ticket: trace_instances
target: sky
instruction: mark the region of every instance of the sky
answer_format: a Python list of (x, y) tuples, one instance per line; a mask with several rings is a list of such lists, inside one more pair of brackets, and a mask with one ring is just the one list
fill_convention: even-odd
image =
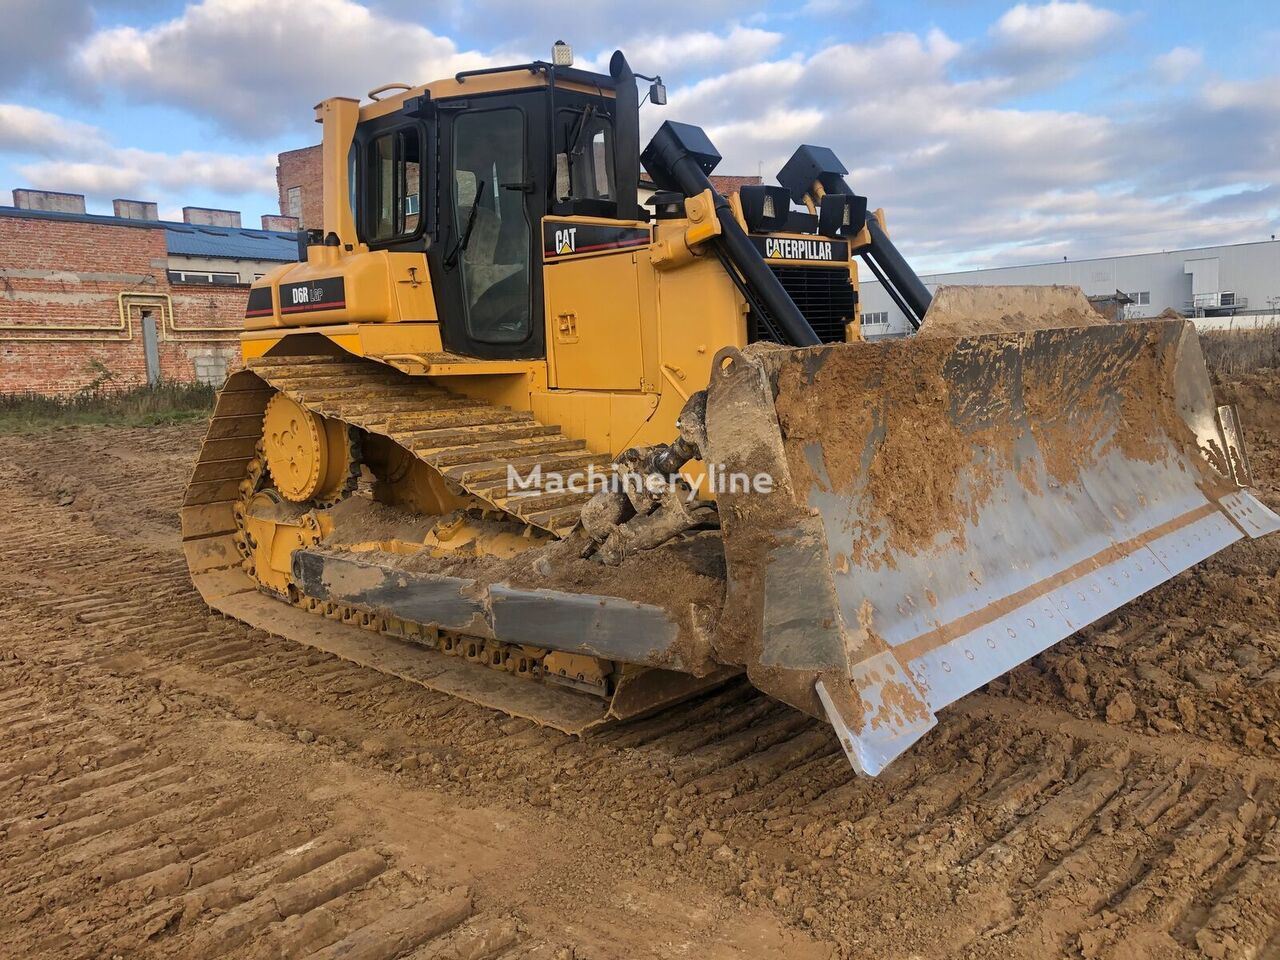
[(184, 204), (240, 209), (247, 225), (278, 211), (274, 175), (276, 153), (318, 141), (312, 106), (327, 96), (358, 96), (389, 81), (424, 82), (467, 68), (546, 59), (555, 39), (572, 44), (579, 66), (604, 70), (613, 49), (622, 46), (636, 72), (663, 75), (670, 102), (641, 108), (643, 138), (668, 117), (702, 125), (723, 156), (721, 173), (773, 175), (801, 142), (830, 146), (850, 170), (849, 183), (885, 211), (893, 238), (922, 273), (1268, 239), (1280, 225), (1280, 2), (1259, 0), (1010, 3), (979, 0), (701, 0), (695, 3), (492, 0), (0, 0), (0, 204), (17, 186), (85, 193), (90, 212), (109, 213), (115, 197), (158, 201), (162, 217), (180, 219)]

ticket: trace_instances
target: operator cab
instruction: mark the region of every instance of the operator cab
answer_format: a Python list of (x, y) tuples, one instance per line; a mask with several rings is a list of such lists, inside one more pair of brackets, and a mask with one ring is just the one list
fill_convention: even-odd
[(400, 109), (358, 124), (350, 155), (350, 184), (358, 238), (374, 250), (425, 252), (438, 305), (443, 345), (449, 351), (484, 359), (539, 358), (546, 355), (543, 317), (542, 218), (549, 215), (633, 220), (646, 217), (638, 207), (638, 119), (633, 75), (619, 54), (608, 76), (543, 62), (456, 74), (454, 81), (405, 100)]

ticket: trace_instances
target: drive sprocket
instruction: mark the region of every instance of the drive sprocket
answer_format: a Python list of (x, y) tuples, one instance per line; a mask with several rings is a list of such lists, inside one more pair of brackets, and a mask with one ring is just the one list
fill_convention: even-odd
[(286, 499), (294, 503), (317, 502), (323, 504), (335, 502), (353, 490), (359, 475), (358, 441), (354, 430), (346, 423), (311, 411), (283, 393), (276, 393), (269, 401), (265, 410), (263, 428), (263, 454), (274, 488)]

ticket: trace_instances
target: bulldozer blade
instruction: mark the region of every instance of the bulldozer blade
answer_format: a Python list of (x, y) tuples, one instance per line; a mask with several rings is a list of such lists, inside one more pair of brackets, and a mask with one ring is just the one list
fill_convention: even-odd
[[(1234, 420), (1223, 430), (1193, 325), (1179, 319), (784, 349), (722, 350), (708, 392), (708, 460), (723, 477), (718, 493), (728, 575), (717, 653), (722, 660), (743, 664), (756, 687), (832, 723), (854, 768), (873, 776), (933, 727), (938, 710), (1245, 535), (1256, 537), (1280, 529), (1280, 518), (1232, 478), (1244, 475)], [(772, 493), (733, 479), (768, 475)]]

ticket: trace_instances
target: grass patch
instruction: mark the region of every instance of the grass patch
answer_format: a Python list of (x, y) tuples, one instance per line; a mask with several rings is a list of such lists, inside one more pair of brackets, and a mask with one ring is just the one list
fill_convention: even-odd
[(0, 433), (17, 433), (37, 431), (57, 426), (81, 425), (152, 426), (203, 420), (211, 414), (216, 393), (216, 388), (203, 383), (169, 382), (130, 388), (112, 388), (108, 382), (96, 382), (87, 388), (68, 396), (47, 396), (31, 393), (0, 393)]
[(1280, 324), (1262, 329), (1245, 331), (1207, 331), (1200, 334), (1200, 342), (1209, 369), (1220, 376), (1234, 376), (1268, 368), (1280, 368)]

